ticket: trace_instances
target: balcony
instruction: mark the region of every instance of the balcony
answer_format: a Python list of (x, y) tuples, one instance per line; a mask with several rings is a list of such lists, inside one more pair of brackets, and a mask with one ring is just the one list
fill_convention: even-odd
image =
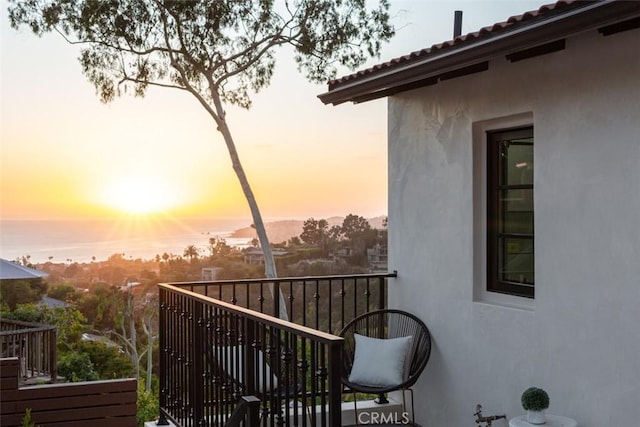
[[(335, 335), (349, 320), (364, 312), (386, 307), (387, 279), (395, 276), (395, 272), (382, 274), (162, 284), (160, 290), (160, 425), (172, 424), (182, 427), (239, 425), (286, 426), (342, 426), (343, 402), (340, 375), (343, 339)], [(285, 307), (288, 320), (281, 319)]]
[(56, 383), (56, 326), (46, 325), (4, 319), (0, 319), (0, 425), (4, 427), (15, 427), (23, 425), (23, 419), (28, 410), (36, 426), (47, 427), (65, 426), (92, 427), (118, 425), (122, 427), (136, 427), (136, 415), (137, 382), (135, 378), (68, 383)]
[(19, 362), (19, 384), (27, 384), (56, 382), (56, 326), (2, 319), (0, 319), (0, 358), (16, 358)]

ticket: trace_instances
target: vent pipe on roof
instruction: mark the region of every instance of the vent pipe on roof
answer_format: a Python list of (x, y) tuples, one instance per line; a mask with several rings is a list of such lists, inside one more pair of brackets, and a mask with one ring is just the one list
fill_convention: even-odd
[(454, 31), (453, 38), (455, 38), (461, 35), (462, 29), (462, 18), (463, 12), (461, 11), (455, 11), (454, 14)]

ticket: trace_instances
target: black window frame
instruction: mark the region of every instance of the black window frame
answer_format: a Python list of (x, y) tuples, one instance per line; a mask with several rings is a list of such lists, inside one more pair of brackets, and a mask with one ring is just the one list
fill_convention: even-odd
[[(535, 271), (533, 271), (534, 279), (529, 283), (504, 280), (501, 276), (500, 254), (502, 249), (503, 257), (506, 250), (506, 239), (514, 238), (530, 240), (534, 266), (535, 264), (535, 232), (534, 227), (535, 205), (532, 209), (531, 228), (532, 233), (508, 233), (504, 231), (500, 218), (501, 213), (506, 209), (506, 202), (500, 199), (501, 191), (519, 189), (530, 189), (534, 192), (534, 183), (514, 185), (504, 184), (507, 159), (503, 152), (504, 143), (510, 141), (529, 138), (534, 141), (533, 125), (522, 127), (487, 131), (487, 219), (486, 223), (487, 233), (487, 282), (486, 287), (487, 291), (529, 298), (535, 298)], [(499, 247), (501, 237), (503, 247)]]

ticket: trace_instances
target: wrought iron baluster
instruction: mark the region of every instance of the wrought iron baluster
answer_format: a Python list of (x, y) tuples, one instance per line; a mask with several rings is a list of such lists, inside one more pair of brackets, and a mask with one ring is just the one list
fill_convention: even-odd
[(346, 292), (345, 289), (345, 281), (343, 278), (341, 281), (341, 293), (340, 291), (341, 299), (341, 324), (340, 328), (342, 329), (345, 325), (346, 324), (345, 317), (345, 304), (346, 306), (345, 299)]
[(319, 285), (319, 280), (315, 279), (315, 292), (313, 298), (314, 296), (315, 302), (315, 323), (314, 327), (318, 330), (319, 321), (320, 309), (319, 302), (320, 298)]
[(307, 312), (306, 308), (307, 304), (307, 287), (306, 285), (307, 281), (302, 281), (302, 308), (303, 306), (302, 313), (302, 324), (303, 326), (307, 326)]
[(265, 299), (264, 294), (264, 287), (262, 283), (260, 283), (259, 286), (260, 290), (259, 295), (259, 311), (260, 313), (264, 313), (264, 303)]
[(295, 297), (293, 291), (293, 282), (294, 281), (290, 280), (288, 281), (289, 285), (289, 294), (288, 298), (289, 300), (289, 305), (288, 314), (289, 320), (295, 319), (294, 305)]

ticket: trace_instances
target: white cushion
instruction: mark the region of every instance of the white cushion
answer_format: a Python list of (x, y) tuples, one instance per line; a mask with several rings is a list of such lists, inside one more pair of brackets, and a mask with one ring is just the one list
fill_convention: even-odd
[(355, 344), (355, 352), (353, 365), (349, 378), (350, 382), (362, 385), (376, 387), (390, 387), (400, 385), (406, 378), (405, 363), (412, 340), (412, 336), (388, 339), (380, 339), (354, 334)]
[[(233, 378), (236, 382), (241, 383), (244, 381), (243, 361), (244, 345), (222, 347), (223, 352), (219, 363), (226, 373)], [(270, 390), (273, 385), (274, 390), (278, 385), (278, 379), (276, 375), (272, 374), (270, 367), (264, 360), (264, 356), (262, 351), (258, 350), (256, 354), (257, 370), (258, 376), (256, 379), (256, 385), (259, 392), (263, 393)], [(214, 349), (214, 357), (219, 355)], [(263, 377), (263, 369), (265, 374)], [(237, 362), (239, 366), (236, 367)]]

